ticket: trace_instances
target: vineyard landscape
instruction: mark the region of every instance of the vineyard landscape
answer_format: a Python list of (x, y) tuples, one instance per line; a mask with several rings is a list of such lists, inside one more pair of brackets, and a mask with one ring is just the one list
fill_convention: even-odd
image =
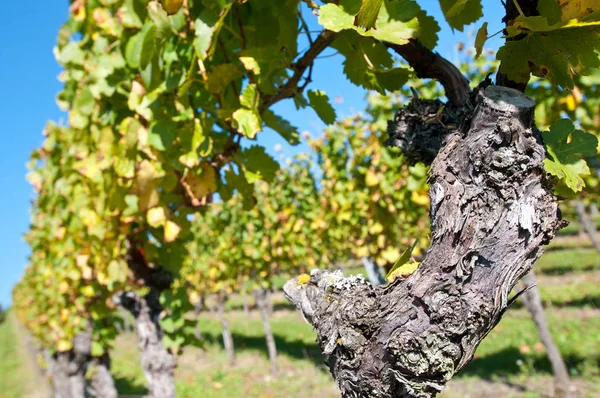
[(235, 397), (599, 397), (600, 387), (600, 2), (593, 0), (74, 0), (7, 5), (2, 52), (14, 56), (1, 67), (7, 86), (3, 104), (7, 189), (0, 205), (5, 220), (0, 317), (0, 398)]

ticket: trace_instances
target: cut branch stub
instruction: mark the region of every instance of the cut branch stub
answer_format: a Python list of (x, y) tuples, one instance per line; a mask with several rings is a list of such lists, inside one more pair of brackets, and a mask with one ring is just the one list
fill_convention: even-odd
[[(555, 198), (547, 182), (542, 162), (545, 156), (539, 132), (533, 124), (534, 102), (514, 89), (490, 86), (473, 97), (470, 117), (465, 116), (461, 126), (442, 140), (445, 144), (433, 161), (429, 175), (432, 229), (432, 245), (418, 270), (407, 279), (398, 279), (384, 287), (374, 287), (359, 277), (344, 278), (340, 272), (314, 271), (307, 285), (291, 280), (284, 287), (285, 296), (297, 306), (316, 330), (325, 360), (345, 397), (432, 397), (442, 390), (449, 379), (470, 361), (479, 343), (499, 321), (507, 306), (509, 293), (518, 280), (529, 271), (561, 223)], [(398, 140), (402, 128), (396, 130)]]

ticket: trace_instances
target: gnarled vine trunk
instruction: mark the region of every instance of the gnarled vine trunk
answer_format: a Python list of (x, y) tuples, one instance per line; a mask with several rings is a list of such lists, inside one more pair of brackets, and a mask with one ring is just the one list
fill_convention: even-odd
[(162, 340), (164, 332), (159, 322), (161, 313), (163, 309), (159, 299), (161, 291), (169, 287), (172, 281), (171, 275), (159, 269), (150, 268), (143, 254), (137, 247), (132, 238), (128, 242), (127, 263), (137, 281), (147, 287), (149, 291), (144, 297), (134, 292), (124, 292), (115, 298), (116, 304), (121, 305), (133, 315), (135, 328), (139, 344), (142, 368), (148, 384), (148, 396), (152, 398), (175, 398), (175, 386), (174, 373), (177, 363), (176, 358), (164, 345)]
[(85, 331), (78, 334), (74, 339), (72, 349), (64, 352), (57, 352), (52, 355), (47, 354), (46, 359), (48, 366), (47, 372), (51, 376), (54, 393), (54, 398), (77, 398), (88, 397), (87, 388), (86, 373), (90, 358), (91, 336), (89, 332)]
[(543, 166), (545, 155), (540, 134), (533, 124), (534, 102), (518, 91), (508, 88), (491, 86), (474, 93), (466, 104), (458, 108), (448, 105), (438, 117), (440, 102), (415, 99), (405, 108), (399, 111), (390, 127), (390, 142), (401, 147), (409, 159), (432, 162), (429, 174), (431, 208), (432, 242), (425, 258), (415, 273), (406, 279), (399, 278), (385, 287), (375, 287), (358, 277), (344, 278), (340, 272), (314, 271), (306, 285), (291, 279), (283, 288), (287, 298), (297, 306), (316, 330), (323, 355), (344, 397), (434, 397), (452, 377), (470, 361), (479, 343), (499, 321), (509, 304), (508, 296), (515, 284), (530, 270), (561, 223), (557, 204)]

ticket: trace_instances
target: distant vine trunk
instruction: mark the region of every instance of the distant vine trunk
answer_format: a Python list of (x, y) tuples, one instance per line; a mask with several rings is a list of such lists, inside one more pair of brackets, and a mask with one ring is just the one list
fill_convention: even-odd
[(359, 277), (344, 278), (340, 272), (313, 270), (309, 282), (301, 284), (294, 279), (287, 282), (284, 291), (288, 299), (297, 306), (316, 330), (323, 355), (344, 397), (433, 397), (445, 388), (446, 383), (471, 360), (478, 345), (499, 321), (509, 304), (509, 294), (515, 285), (531, 268), (562, 223), (554, 194), (543, 166), (545, 155), (540, 133), (533, 124), (534, 102), (517, 90), (489, 85), (474, 91), (464, 105), (446, 104), (416, 99), (398, 112), (389, 127), (390, 144), (401, 147), (408, 159), (432, 164), (429, 172), (432, 236), (431, 245), (419, 268), (408, 279), (399, 278), (384, 287), (375, 287)]
[[(550, 332), (547, 320), (544, 312), (539, 287), (536, 286), (531, 288), (522, 296), (522, 300), (525, 306), (532, 316), (537, 328), (540, 338), (546, 349), (553, 371), (555, 382), (555, 396), (558, 398), (568, 398), (571, 396), (569, 386), (570, 382), (567, 368), (559, 350), (554, 341)], [(525, 288), (532, 286), (537, 284), (535, 275), (533, 270), (525, 275), (521, 281)]]
[(276, 344), (272, 330), (269, 317), (270, 315), (269, 293), (268, 289), (257, 289), (254, 293), (257, 305), (260, 311), (268, 352), (272, 372), (277, 372), (277, 351)]
[(196, 324), (195, 325), (194, 332), (194, 336), (197, 340), (201, 340), (200, 317), (202, 312), (206, 307), (204, 296), (202, 296), (198, 302), (194, 303), (194, 312)]
[(223, 292), (217, 296), (217, 310), (222, 330), (222, 335), (224, 347), (227, 353), (228, 361), (230, 365), (235, 365), (235, 352), (233, 339), (232, 335), (227, 318), (225, 316), (225, 308), (226, 298)]
[(597, 233), (597, 229), (595, 223), (589, 216), (586, 210), (585, 203), (581, 200), (575, 200), (574, 203), (582, 229), (588, 236), (592, 242), (596, 250), (600, 252), (600, 240)]
[(77, 398), (88, 397), (86, 374), (90, 359), (91, 335), (87, 330), (78, 334), (74, 339), (72, 349), (64, 352), (57, 352), (53, 355), (47, 354), (46, 359), (48, 366), (47, 370), (52, 379), (54, 394), (54, 398)]
[(161, 291), (169, 287), (172, 280), (171, 275), (164, 271), (149, 267), (142, 252), (138, 248), (131, 238), (128, 243), (127, 263), (137, 281), (150, 289), (144, 297), (134, 292), (123, 292), (116, 298), (117, 302), (130, 312), (133, 316), (140, 352), (142, 368), (148, 383), (148, 396), (152, 398), (175, 398), (175, 387), (174, 372), (177, 364), (175, 356), (165, 347), (162, 340), (164, 332), (159, 322), (160, 314), (163, 309), (159, 300)]
[(92, 373), (88, 389), (91, 396), (97, 398), (117, 398), (118, 395), (114, 380), (110, 372), (110, 358), (108, 354), (104, 354), (103, 356), (94, 358), (91, 363)]
[(382, 272), (380, 267), (369, 257), (363, 257), (362, 260), (369, 282), (374, 285), (377, 286), (385, 284), (385, 277)]

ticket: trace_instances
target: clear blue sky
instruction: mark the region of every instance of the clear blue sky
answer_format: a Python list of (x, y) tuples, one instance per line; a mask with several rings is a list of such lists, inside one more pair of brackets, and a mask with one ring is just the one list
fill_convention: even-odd
[[(4, 308), (11, 302), (11, 288), (22, 274), (29, 251), (22, 236), (28, 230), (30, 201), (33, 197), (32, 189), (25, 179), (25, 164), (32, 149), (42, 142), (41, 132), (47, 120), (58, 120), (65, 117), (55, 104), (55, 96), (61, 89), (61, 84), (57, 79), (60, 69), (53, 56), (52, 50), (58, 30), (67, 17), (68, 1), (31, 0), (27, 2), (4, 1), (0, 18), (0, 74), (2, 78), (0, 104), (1, 127), (0, 164), (3, 192), (0, 197), (0, 302)], [(331, 99), (341, 97), (344, 101), (333, 104), (339, 116), (349, 115), (364, 108), (364, 92), (350, 84), (343, 75), (340, 55), (317, 60), (312, 86), (324, 90)], [(442, 27), (437, 51), (451, 60), (455, 59), (455, 48), (458, 41), (470, 42), (465, 33), (453, 31), (444, 23), (437, 0), (419, 0), (420, 4), (439, 21)], [(302, 131), (307, 130), (315, 136), (324, 126), (311, 109), (297, 111), (291, 101), (284, 101), (275, 107), (275, 112), (285, 117)], [(503, 10), (500, 0), (486, 0), (484, 8), (484, 19), (464, 31), (473, 34), (483, 21), (489, 22), (488, 32), (493, 33), (501, 29)], [(264, 145), (271, 154), (278, 157), (273, 148), (278, 143), (284, 145), (284, 155), (290, 155), (302, 149), (287, 147), (275, 133), (265, 132), (260, 135), (259, 142)], [(486, 47), (497, 48), (502, 41), (499, 35), (487, 42)], [(307, 14), (312, 29), (317, 29), (316, 18)]]

